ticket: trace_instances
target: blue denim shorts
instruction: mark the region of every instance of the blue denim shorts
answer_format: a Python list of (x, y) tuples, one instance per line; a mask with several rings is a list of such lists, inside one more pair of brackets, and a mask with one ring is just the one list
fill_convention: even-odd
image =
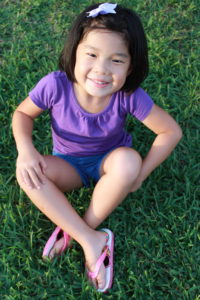
[(62, 158), (74, 167), (80, 176), (84, 185), (84, 186), (89, 187), (92, 182), (97, 182), (100, 178), (100, 169), (102, 161), (104, 158), (110, 151), (100, 155), (82, 157), (78, 157), (69, 155), (61, 154), (62, 153), (53, 152), (53, 155)]

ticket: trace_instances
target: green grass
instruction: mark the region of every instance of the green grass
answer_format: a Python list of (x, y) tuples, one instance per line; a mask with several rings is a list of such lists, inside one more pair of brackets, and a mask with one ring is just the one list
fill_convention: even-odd
[[(19, 188), (15, 178), (15, 162), (17, 154), (11, 132), (11, 116), (18, 103), (26, 97), (28, 92), (43, 75), (57, 69), (57, 58), (65, 38), (65, 32), (76, 14), (93, 1), (31, 0), (1, 0), (0, 5), (1, 14), (0, 19), (0, 145), (1, 152), (0, 161), (0, 227), (0, 299), (10, 300), (27, 299), (69, 300), (82, 299), (102, 299), (173, 300), (181, 299), (200, 300), (200, 209), (199, 202), (200, 198), (199, 185), (200, 174), (199, 157), (199, 88), (200, 84), (199, 75), (199, 6), (197, 0), (186, 0), (180, 1), (168, 0), (158, 1), (122, 0), (117, 2), (134, 8), (141, 17), (145, 28), (149, 44), (150, 74), (143, 86), (157, 103), (173, 115), (182, 127), (184, 136), (181, 142), (173, 153), (146, 181), (140, 190), (128, 197), (103, 224), (113, 230), (116, 235), (115, 262), (115, 276), (113, 288), (108, 295), (97, 294), (87, 283), (84, 276), (83, 257), (80, 247), (77, 245), (65, 255), (51, 263), (42, 262), (41, 255), (45, 241), (54, 227), (48, 219), (38, 211)], [(127, 126), (135, 138), (134, 147), (144, 156), (153, 140), (153, 135), (139, 123), (129, 119)], [(45, 113), (36, 123), (34, 136), (36, 147), (43, 153), (51, 152), (51, 142), (48, 117)], [(86, 210), (92, 190), (82, 189), (67, 196), (81, 215)]]

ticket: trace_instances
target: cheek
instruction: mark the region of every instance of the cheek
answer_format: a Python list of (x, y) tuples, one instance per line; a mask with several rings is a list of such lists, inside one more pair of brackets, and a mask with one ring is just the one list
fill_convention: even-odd
[(83, 60), (78, 60), (75, 67), (78, 71), (79, 69), (79, 72), (84, 73), (88, 71), (91, 67), (89, 63), (87, 61)]
[(125, 81), (126, 79), (132, 72), (132, 67), (130, 67), (126, 69), (125, 72)]
[(126, 79), (129, 74), (130, 73), (126, 70), (122, 70), (122, 71), (117, 73), (116, 75), (116, 79), (119, 79), (117, 80), (124, 82), (122, 81), (126, 81)]

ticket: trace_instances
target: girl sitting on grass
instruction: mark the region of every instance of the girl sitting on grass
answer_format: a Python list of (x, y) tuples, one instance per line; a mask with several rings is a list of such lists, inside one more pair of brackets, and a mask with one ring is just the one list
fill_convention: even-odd
[[(13, 130), (18, 152), (16, 175), (19, 184), (31, 200), (57, 227), (49, 239), (43, 251), (43, 257), (53, 258), (57, 254), (63, 252), (73, 238), (81, 245), (85, 256), (86, 268), (88, 277), (100, 292), (105, 292), (111, 287), (113, 279), (113, 265), (114, 235), (110, 229), (95, 230), (126, 197), (130, 193), (136, 191), (155, 168), (159, 166), (169, 155), (181, 138), (181, 129), (170, 115), (155, 104), (147, 93), (140, 86), (148, 74), (148, 63), (147, 44), (143, 28), (138, 16), (132, 11), (115, 4), (104, 3), (93, 5), (85, 9), (74, 22), (59, 59), (59, 71), (52, 72), (41, 79), (29, 94), (27, 98), (18, 106), (13, 116)], [(41, 155), (32, 144), (33, 121), (45, 110), (50, 111), (53, 141), (53, 155)], [(124, 129), (127, 115), (131, 115), (155, 133), (156, 137), (146, 157), (142, 159), (139, 153), (132, 148), (132, 138)], [(78, 215), (66, 198), (64, 193), (88, 185), (92, 179), (96, 183), (89, 206), (83, 218)]]

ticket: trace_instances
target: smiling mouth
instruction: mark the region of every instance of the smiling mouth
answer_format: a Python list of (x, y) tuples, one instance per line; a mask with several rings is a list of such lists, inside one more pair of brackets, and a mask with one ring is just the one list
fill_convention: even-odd
[(95, 85), (99, 87), (103, 87), (107, 86), (110, 82), (105, 81), (101, 80), (94, 79), (90, 79), (90, 81), (92, 81)]

